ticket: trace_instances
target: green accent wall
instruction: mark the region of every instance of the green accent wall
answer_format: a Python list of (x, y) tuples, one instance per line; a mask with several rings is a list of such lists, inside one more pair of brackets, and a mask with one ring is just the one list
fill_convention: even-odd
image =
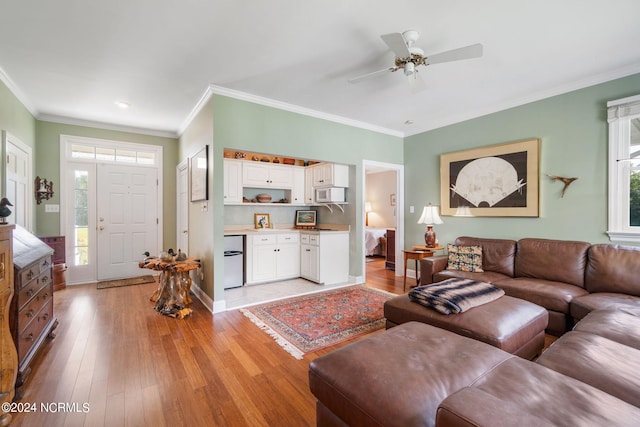
[[(585, 241), (593, 243), (608, 243), (607, 228), (608, 130), (606, 102), (612, 100), (640, 94), (640, 73), (631, 76), (542, 100), (405, 138), (404, 148), (405, 182), (405, 243), (407, 247), (424, 241), (424, 226), (416, 224), (423, 207), (428, 203), (440, 206), (440, 191), (439, 160), (440, 154), (533, 138), (541, 138), (540, 161), (540, 218), (498, 218), (494, 217), (470, 218), (442, 217), (444, 224), (433, 227), (441, 244), (452, 243), (457, 236), (468, 235), (473, 236), (518, 239), (524, 237), (535, 237)], [(552, 181), (546, 174), (580, 178), (567, 189), (565, 197), (561, 199), (562, 183)], [(415, 206), (415, 213), (409, 213), (410, 205)]]
[[(34, 176), (38, 175), (53, 181), (57, 187), (60, 183), (60, 135), (69, 135), (135, 143), (163, 146), (163, 237), (162, 248), (175, 247), (176, 237), (176, 166), (178, 162), (178, 139), (111, 130), (41, 121), (37, 121), (35, 126), (37, 139), (37, 149), (34, 154), (35, 160)], [(44, 204), (38, 205), (34, 203), (34, 209), (36, 213), (35, 234), (42, 236), (60, 235), (60, 213), (45, 213)], [(55, 192), (54, 197), (47, 203), (60, 204), (60, 192)]]

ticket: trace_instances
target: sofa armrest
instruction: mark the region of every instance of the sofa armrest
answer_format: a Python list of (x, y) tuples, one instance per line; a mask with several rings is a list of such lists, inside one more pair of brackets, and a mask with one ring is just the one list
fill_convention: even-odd
[(428, 284), (433, 283), (433, 275), (445, 269), (447, 265), (448, 261), (448, 255), (439, 255), (419, 260), (420, 270), (420, 285), (424, 285)]

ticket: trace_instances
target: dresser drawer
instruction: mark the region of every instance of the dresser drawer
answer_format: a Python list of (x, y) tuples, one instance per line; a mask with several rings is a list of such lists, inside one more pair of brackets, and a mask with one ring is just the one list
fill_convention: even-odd
[(50, 287), (46, 286), (39, 291), (26, 305), (24, 308), (19, 311), (18, 316), (19, 317), (18, 324), (20, 327), (20, 334), (24, 331), (36, 317), (44, 305), (48, 303), (52, 298), (52, 292)]
[(23, 360), (24, 358), (39, 338), (45, 328), (53, 317), (53, 304), (50, 298), (49, 300), (24, 331), (19, 334), (17, 342), (19, 360)]
[(35, 295), (44, 287), (49, 287), (51, 282), (51, 270), (49, 270), (44, 273), (21, 288), (18, 292), (18, 308), (19, 310)]

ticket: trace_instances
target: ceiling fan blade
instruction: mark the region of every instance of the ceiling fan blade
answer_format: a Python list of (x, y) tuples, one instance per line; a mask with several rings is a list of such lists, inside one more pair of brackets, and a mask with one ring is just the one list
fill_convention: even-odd
[(425, 62), (426, 65), (434, 64), (453, 61), (476, 58), (483, 56), (483, 47), (481, 43), (447, 51), (432, 55), (426, 57)]
[(370, 78), (376, 77), (391, 71), (392, 72), (397, 70), (397, 67), (389, 67), (391, 68), (387, 68), (380, 70), (376, 71), (356, 77), (349, 79), (348, 80), (349, 83), (358, 83), (363, 80)]
[(381, 35), (382, 39), (394, 53), (398, 58), (406, 58), (412, 55), (411, 54), (408, 48), (405, 40), (401, 33), (391, 33), (389, 34)]

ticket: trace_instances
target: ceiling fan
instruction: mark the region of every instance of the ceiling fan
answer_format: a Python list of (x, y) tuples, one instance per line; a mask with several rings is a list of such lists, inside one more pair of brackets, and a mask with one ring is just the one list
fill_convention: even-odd
[(483, 48), (482, 44), (476, 44), (451, 50), (428, 56), (424, 56), (424, 51), (414, 45), (419, 37), (419, 32), (415, 30), (408, 30), (402, 33), (393, 33), (382, 35), (381, 38), (394, 53), (396, 57), (394, 66), (349, 79), (348, 82), (355, 83), (390, 72), (395, 72), (402, 69), (405, 76), (410, 77), (409, 82), (413, 85), (415, 89), (420, 89), (424, 88), (424, 82), (419, 78), (417, 67), (423, 65), (425, 66), (440, 63), (481, 57), (483, 53)]

